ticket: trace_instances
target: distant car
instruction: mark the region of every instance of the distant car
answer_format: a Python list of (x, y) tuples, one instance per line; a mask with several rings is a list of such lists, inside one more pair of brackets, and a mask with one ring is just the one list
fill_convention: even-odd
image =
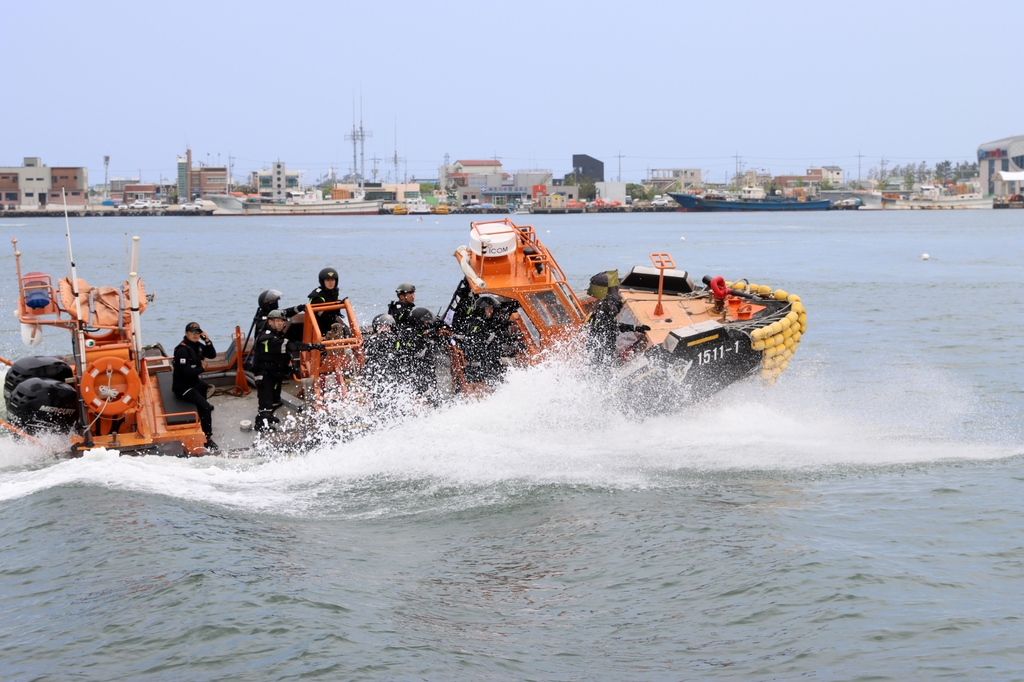
[(652, 201), (650, 206), (657, 207), (665, 207), (669, 206), (669, 199), (661, 195), (656, 195)]
[(152, 206), (148, 200), (136, 199), (130, 206), (131, 209), (138, 210), (145, 210), (150, 208)]
[(162, 201), (150, 201), (150, 208), (161, 210), (169, 208), (168, 204)]
[(128, 210), (129, 206), (125, 203), (121, 203), (117, 205), (117, 210), (121, 211), (122, 210)]
[(198, 212), (204, 209), (202, 207), (199, 203), (185, 203), (180, 206), (180, 210), (184, 212)]

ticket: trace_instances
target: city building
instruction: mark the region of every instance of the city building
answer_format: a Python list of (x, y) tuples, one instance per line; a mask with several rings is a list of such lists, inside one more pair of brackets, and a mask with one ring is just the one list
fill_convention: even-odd
[[(421, 197), (420, 183), (389, 183), (367, 182), (362, 185), (366, 200), (382, 200), (388, 202), (402, 202)], [(332, 199), (346, 199), (353, 198), (360, 187), (357, 183), (347, 183), (339, 182), (334, 184), (332, 191)]]
[(40, 157), (25, 157), (21, 167), (0, 167), (0, 205), (17, 209), (45, 209), (48, 205), (62, 206), (65, 200), (69, 206), (85, 206), (88, 202), (88, 175), (86, 167), (49, 167), (41, 163)]
[(703, 187), (701, 169), (671, 168), (665, 169), (651, 169), (649, 178), (643, 184), (653, 187), (656, 191), (661, 192), (674, 188), (680, 191), (691, 189), (697, 189)]
[[(459, 160), (452, 164), (442, 165), (439, 169), (438, 185), (444, 189), (450, 182), (458, 187), (467, 186), (470, 175), (488, 175), (503, 174), (501, 162), (496, 159), (488, 159), (484, 160)], [(482, 183), (476, 186), (482, 186), (486, 183)]]
[(616, 201), (621, 203), (625, 203), (627, 194), (626, 189), (626, 183), (622, 182), (600, 182), (595, 183), (596, 197), (608, 203)]
[(136, 185), (141, 184), (141, 178), (126, 178), (116, 177), (110, 179), (110, 200), (116, 203), (122, 203), (124, 200), (124, 191), (126, 186), (131, 185)]
[(260, 196), (268, 197), (278, 200), (284, 200), (289, 192), (301, 190), (301, 177), (302, 171), (290, 171), (286, 169), (286, 163), (278, 161), (272, 164), (272, 168), (251, 172), (251, 183), (256, 189)]
[(573, 171), (565, 176), (566, 182), (574, 178), (586, 178), (596, 182), (604, 182), (604, 162), (585, 154), (573, 154), (572, 159)]
[(1024, 171), (1024, 135), (1001, 139), (980, 145), (977, 152), (981, 187), (983, 192), (989, 195), (998, 195), (1003, 196), (1019, 192), (1022, 185), (1019, 181), (1008, 181), (1003, 179), (1003, 173), (1015, 173)]
[(121, 202), (129, 204), (137, 200), (154, 200), (157, 196), (157, 186), (152, 184), (130, 184), (124, 185)]
[(229, 169), (225, 166), (214, 166), (200, 165), (193, 167), (191, 149), (186, 148), (186, 157), (177, 157), (177, 189), (180, 202), (184, 203), (211, 194), (225, 194), (229, 189)]
[(840, 167), (834, 166), (827, 166), (818, 168), (808, 168), (806, 171), (807, 182), (819, 184), (823, 182), (827, 182), (834, 186), (842, 185), (843, 181), (843, 171)]

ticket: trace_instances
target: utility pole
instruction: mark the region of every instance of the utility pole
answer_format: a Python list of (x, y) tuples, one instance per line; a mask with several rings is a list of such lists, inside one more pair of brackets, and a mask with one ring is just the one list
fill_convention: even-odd
[(619, 154), (617, 156), (618, 161), (618, 165), (617, 182), (621, 182), (621, 160), (623, 157), (622, 153), (621, 155), (621, 150), (619, 150)]
[(375, 156), (370, 160), (374, 163), (371, 171), (373, 176), (373, 181), (375, 184), (378, 172), (377, 163), (384, 160)]
[(880, 162), (880, 181), (884, 181), (886, 176), (885, 173), (885, 167), (887, 160), (883, 157)]
[(861, 181), (861, 160), (863, 157), (859, 150), (857, 155), (858, 161), (858, 185)]
[(736, 163), (736, 167), (734, 179), (735, 179), (738, 187), (739, 183), (740, 167), (740, 160), (741, 158), (737, 151), (736, 155), (734, 157)]
[(109, 189), (109, 172), (108, 174), (109, 166), (110, 156), (105, 154), (104, 159), (105, 176), (104, 183), (104, 200), (109, 200), (110, 196)]

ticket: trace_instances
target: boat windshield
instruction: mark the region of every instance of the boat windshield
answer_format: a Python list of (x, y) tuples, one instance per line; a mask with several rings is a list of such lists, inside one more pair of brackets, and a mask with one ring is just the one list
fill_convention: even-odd
[(526, 297), (532, 308), (536, 310), (543, 324), (548, 327), (556, 325), (560, 325), (569, 324), (571, 319), (568, 313), (553, 291), (548, 290), (526, 294)]

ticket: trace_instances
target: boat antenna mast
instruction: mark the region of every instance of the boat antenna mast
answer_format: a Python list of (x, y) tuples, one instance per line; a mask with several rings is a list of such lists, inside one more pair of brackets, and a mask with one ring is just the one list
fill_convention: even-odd
[[(66, 201), (66, 191), (62, 186), (62, 195), (65, 221), (66, 225), (66, 244), (72, 292), (75, 298), (76, 310), (76, 332), (73, 338), (73, 353), (76, 366), (77, 381), (81, 382), (84, 372), (83, 356), (85, 349), (85, 324), (82, 318), (82, 309), (77, 276), (77, 267), (73, 257), (69, 219)], [(85, 403), (80, 390), (77, 389), (79, 409), (79, 427), (83, 433), (85, 447), (91, 448), (93, 444), (87, 418)]]

